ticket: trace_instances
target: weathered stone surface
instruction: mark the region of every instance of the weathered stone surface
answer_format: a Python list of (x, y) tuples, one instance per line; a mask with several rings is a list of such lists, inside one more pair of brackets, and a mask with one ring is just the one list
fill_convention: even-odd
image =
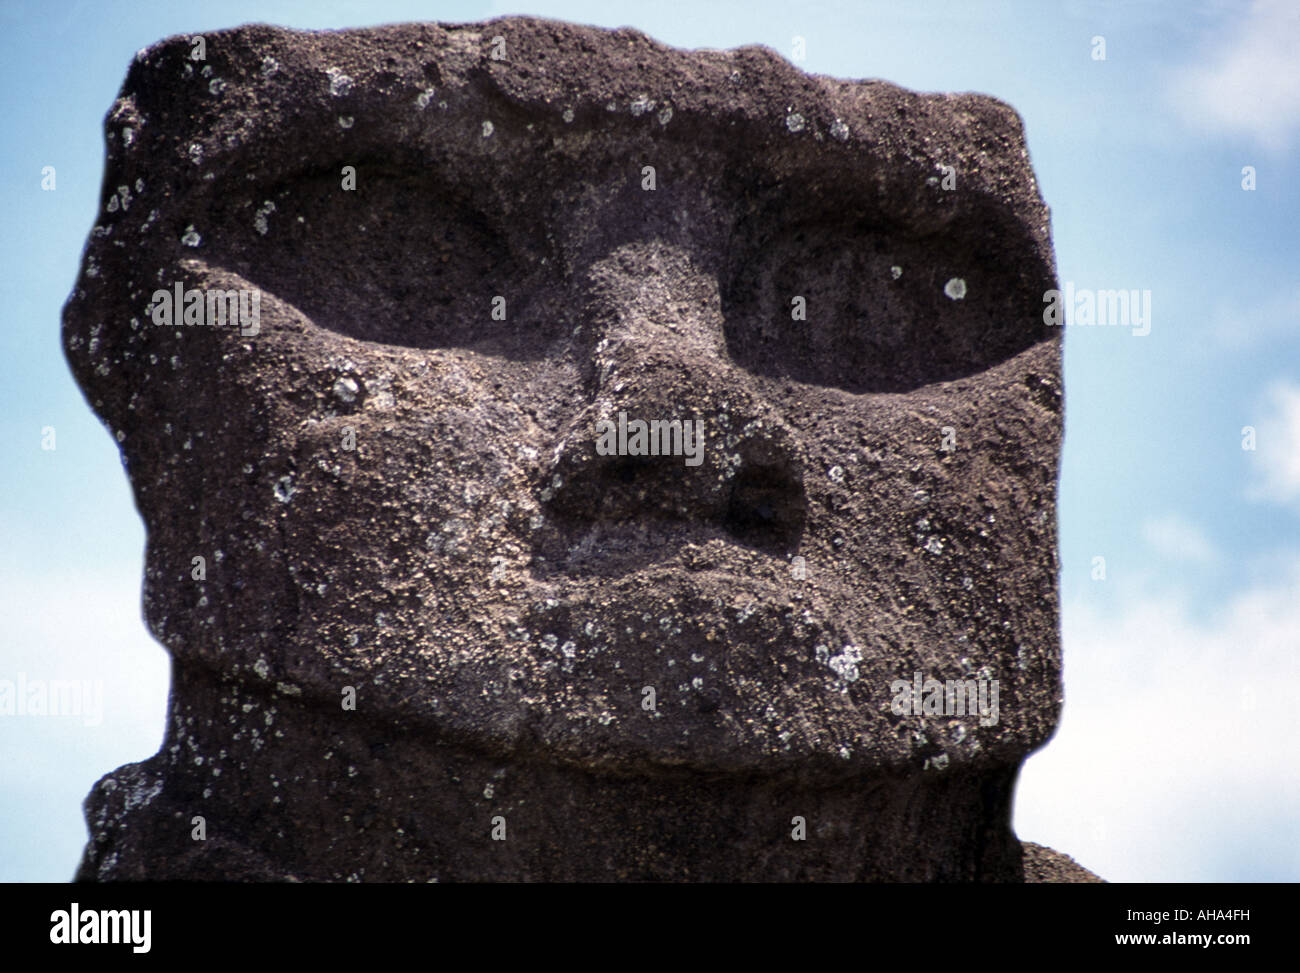
[[(207, 35), (204, 61), (179, 37), (138, 54), (107, 120), (108, 166), (100, 214), (63, 322), (67, 357), (90, 402), (118, 439), (148, 536), (144, 615), (175, 663), (169, 725), (159, 754), (102, 779), (86, 802), (91, 834), (80, 878), (342, 879), (1023, 880), (1029, 876), (1008, 815), (1019, 763), (1053, 733), (1060, 704), (1055, 492), (1062, 420), (1059, 332), (1042, 324), (1042, 294), (1055, 280), (1048, 225), (1015, 111), (987, 96), (918, 95), (887, 84), (806, 76), (764, 48), (680, 52), (639, 35), (525, 18), (470, 25), (417, 24), (322, 34), (253, 26)], [(895, 679), (998, 680), (998, 719), (894, 713)], [(702, 420), (703, 458), (600, 455), (599, 421)], [(175, 288), (256, 292), (258, 326), (155, 325), (154, 291)]]
[(1079, 884), (1102, 883), (1102, 879), (1081, 866), (1072, 857), (1031, 842), (1022, 842), (1024, 882), (1039, 884), (1066, 883)]

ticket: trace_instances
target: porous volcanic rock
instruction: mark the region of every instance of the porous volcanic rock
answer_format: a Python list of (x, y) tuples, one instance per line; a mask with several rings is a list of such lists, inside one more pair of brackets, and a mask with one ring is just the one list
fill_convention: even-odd
[[(766, 48), (692, 52), (665, 47), (638, 33), (510, 17), (476, 25), (412, 24), (335, 33), (257, 26), (164, 41), (138, 54), (106, 121), (107, 159), (100, 209), (64, 319), (64, 347), (79, 384), (118, 442), (147, 533), (144, 616), (174, 662), (168, 726), (159, 754), (106, 775), (89, 795), (82, 879), (487, 880), (1023, 880), (1034, 877), (1008, 817), (1019, 765), (1054, 732), (1061, 700), (1055, 499), (1062, 420), (1060, 331), (1043, 323), (1043, 294), (1055, 280), (1048, 224), (1015, 111), (989, 96), (914, 94), (886, 83), (805, 75)], [(955, 710), (926, 680), (1000, 693), (981, 713)], [(662, 455), (641, 455), (640, 423), (654, 422)], [(898, 700), (908, 685), (924, 687), (925, 710)]]

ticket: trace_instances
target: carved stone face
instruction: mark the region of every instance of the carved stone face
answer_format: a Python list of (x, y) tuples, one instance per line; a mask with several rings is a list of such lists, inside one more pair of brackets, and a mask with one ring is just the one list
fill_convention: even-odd
[[(1054, 498), (1061, 423), (1059, 335), (1041, 323), (1042, 295), (1054, 278), (1045, 219), (1014, 112), (987, 97), (915, 95), (885, 84), (806, 77), (766, 51), (672, 52), (633, 34), (509, 20), (456, 30), (428, 25), (316, 36), (255, 27), (208, 37), (205, 63), (177, 39), (138, 58), (110, 117), (105, 205), (65, 320), (67, 354), (92, 403), (119, 438), (148, 530), (146, 618), (182, 673), (291, 706), (357, 691), (358, 714), (489, 753), (635, 775), (672, 767), (824, 780), (1013, 767), (1052, 732), (1060, 703)], [(158, 326), (149, 318), (152, 293), (183, 286), (260, 292), (258, 328)], [(893, 682), (922, 678), (999, 681), (998, 721), (896, 714)], [(616, 455), (621, 416), (635, 451), (637, 422), (703, 423), (701, 444), (666, 442), (668, 455)], [(225, 710), (177, 690), (170, 739), (183, 740), (195, 706), (214, 727)], [(505, 36), (505, 60), (492, 60), (492, 37)]]

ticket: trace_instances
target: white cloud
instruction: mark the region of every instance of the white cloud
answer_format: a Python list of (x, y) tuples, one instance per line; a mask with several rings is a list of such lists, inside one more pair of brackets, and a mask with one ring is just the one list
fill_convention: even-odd
[(1231, 595), (1224, 608), (1203, 619), (1176, 592), (1154, 597), (1135, 589), (1095, 586), (1096, 596), (1066, 604), (1064, 616), (1066, 703), (1058, 735), (1026, 764), (1017, 795), (1015, 825), (1020, 838), (1054, 846), (1110, 881), (1300, 881), (1300, 827), (1293, 809), (1300, 803), (1300, 719), (1295, 702), (1300, 686), (1300, 555), (1292, 552), (1269, 583)]
[(1142, 526), (1143, 539), (1158, 552), (1174, 560), (1207, 563), (1217, 559), (1218, 553), (1198, 526), (1174, 514), (1147, 520)]
[(1256, 480), (1248, 489), (1247, 496), (1251, 499), (1300, 507), (1300, 386), (1290, 381), (1277, 381), (1268, 388), (1258, 421), (1245, 423), (1256, 428), (1256, 450), (1246, 454), (1254, 460)]
[(1300, 127), (1300, 74), (1295, 65), (1300, 43), (1300, 10), (1292, 0), (1256, 0), (1244, 14), (1228, 19), (1222, 34), (1209, 41), (1196, 61), (1175, 71), (1168, 93), (1178, 111), (1187, 122), (1199, 128), (1236, 136), (1245, 136), (1272, 153), (1286, 152)]
[(0, 572), (0, 613), (6, 620), (5, 638), (0, 641), (0, 680), (63, 680), (101, 684), (103, 709), (98, 722), (79, 716), (0, 715), (0, 765), (5, 768), (5, 799), (0, 802), (0, 840), (8, 851), (0, 860), (0, 881), (68, 881), (75, 870), (86, 839), (81, 804), (95, 780), (125, 763), (150, 757), (162, 742), (170, 677), (169, 656), (149, 635), (140, 616), (140, 571), (138, 559), (109, 573), (69, 572), (59, 576)]

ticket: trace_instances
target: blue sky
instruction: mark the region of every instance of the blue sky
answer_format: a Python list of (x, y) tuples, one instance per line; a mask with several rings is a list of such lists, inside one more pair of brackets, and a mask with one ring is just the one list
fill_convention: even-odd
[[(807, 43), (803, 70), (848, 78), (879, 78), (922, 91), (980, 91), (1006, 100), (1022, 114), (1041, 191), (1051, 208), (1059, 276), (1081, 288), (1151, 291), (1151, 328), (1066, 328), (1067, 430), (1060, 499), (1067, 708), (1057, 737), (1025, 766), (1015, 808), (1018, 834), (1066, 852), (1107, 878), (1120, 881), (1297, 881), (1300, 873), (1300, 514), (1300, 61), (1300, 6), (1286, 2), (1162, 2), (665, 3), (164, 2), (0, 2), (3, 188), (9, 208), (0, 233), (2, 299), (13, 312), (0, 332), (0, 421), (7, 462), (0, 464), (0, 678), (101, 680), (105, 706), (98, 726), (76, 717), (0, 716), (0, 880), (66, 880), (86, 838), (79, 805), (95, 779), (122, 763), (151, 755), (161, 740), (168, 682), (167, 658), (139, 621), (143, 535), (113, 441), (90, 412), (66, 368), (58, 341), (59, 316), (94, 218), (103, 162), (102, 122), (135, 51), (164, 37), (262, 21), (302, 28), (335, 28), (411, 20), (467, 21), (516, 12), (642, 30), (666, 44), (721, 48), (761, 42), (790, 57), (796, 35)], [(56, 167), (56, 189), (41, 189), (43, 167)], [(1242, 427), (1255, 428), (1256, 449), (1242, 449)], [(1093, 580), (1094, 557), (1105, 557), (1106, 580)], [(1244, 166), (1254, 167), (1256, 189), (1242, 189)], [(42, 449), (45, 427), (54, 427), (56, 449)]]

